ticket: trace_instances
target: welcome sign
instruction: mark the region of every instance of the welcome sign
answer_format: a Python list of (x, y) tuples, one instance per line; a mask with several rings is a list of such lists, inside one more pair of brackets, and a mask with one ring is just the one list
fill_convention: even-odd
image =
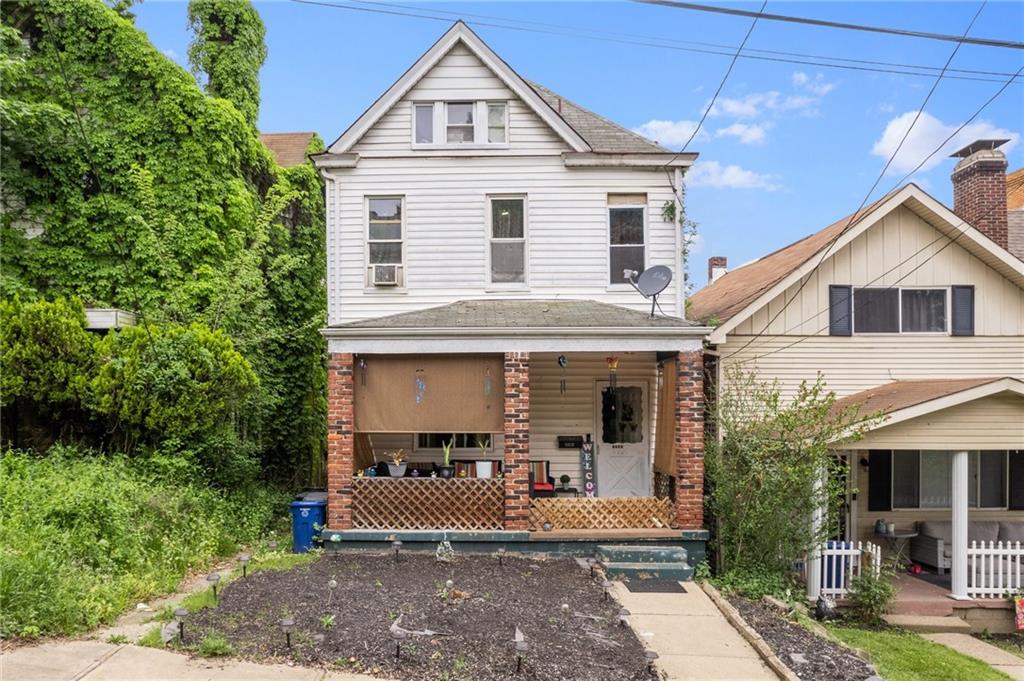
[(587, 442), (582, 444), (580, 451), (581, 464), (583, 480), (583, 491), (585, 497), (596, 497), (597, 489), (594, 465), (593, 442)]

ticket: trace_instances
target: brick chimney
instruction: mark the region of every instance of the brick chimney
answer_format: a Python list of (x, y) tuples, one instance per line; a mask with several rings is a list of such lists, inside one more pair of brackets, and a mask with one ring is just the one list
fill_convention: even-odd
[(1004, 249), (1008, 249), (1008, 220), (1006, 194), (1006, 178), (1007, 160), (1005, 154), (997, 148), (1010, 140), (998, 139), (994, 140), (979, 140), (956, 152), (951, 157), (960, 158), (952, 174), (954, 194), (954, 212), (964, 220), (983, 233)]
[(713, 256), (708, 259), (708, 283), (711, 284), (727, 272), (727, 258), (723, 256)]

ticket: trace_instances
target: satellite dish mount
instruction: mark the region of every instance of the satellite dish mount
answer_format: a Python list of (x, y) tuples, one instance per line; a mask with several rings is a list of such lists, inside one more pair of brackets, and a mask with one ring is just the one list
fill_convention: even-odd
[(641, 295), (652, 300), (650, 317), (654, 319), (658, 295), (666, 289), (671, 282), (673, 277), (672, 270), (664, 265), (655, 265), (638, 274), (635, 270), (623, 270), (624, 277)]

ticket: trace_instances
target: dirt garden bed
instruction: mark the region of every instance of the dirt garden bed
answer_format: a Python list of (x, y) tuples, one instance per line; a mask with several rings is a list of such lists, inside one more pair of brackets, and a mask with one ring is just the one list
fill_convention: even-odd
[(799, 678), (810, 681), (825, 679), (832, 681), (862, 681), (876, 675), (871, 666), (848, 649), (814, 634), (806, 628), (781, 616), (773, 609), (763, 604), (739, 596), (731, 595), (727, 599), (739, 612), (747, 623), (760, 635), (776, 654)]
[[(218, 605), (187, 618), (184, 645), (195, 648), (209, 633), (223, 636), (239, 656), (259, 661), (291, 660), (304, 665), (342, 668), (401, 679), (486, 680), (515, 678), (517, 656), (512, 642), (517, 626), (529, 644), (519, 676), (537, 679), (621, 680), (658, 678), (647, 671), (643, 647), (629, 627), (618, 624), (618, 603), (604, 599), (601, 585), (571, 559), (544, 560), (509, 556), (501, 564), (492, 556), (457, 556), (452, 564), (439, 563), (432, 554), (404, 553), (397, 565), (391, 555), (349, 553), (329, 554), (305, 566), (283, 571), (263, 571), (232, 582), (223, 589)], [(395, 661), (396, 645), (389, 630), (398, 617), (403, 629), (440, 632), (432, 635), (412, 636), (402, 643), (400, 658)], [(281, 618), (294, 618), (295, 626), (290, 650), (280, 626)]]

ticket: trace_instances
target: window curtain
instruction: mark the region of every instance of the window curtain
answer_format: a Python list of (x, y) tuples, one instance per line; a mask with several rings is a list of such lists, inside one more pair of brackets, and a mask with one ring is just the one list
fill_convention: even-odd
[(354, 429), (359, 432), (400, 432), (437, 433), (470, 432), (499, 433), (504, 431), (504, 391), (503, 358), (495, 355), (421, 356), (369, 356), (356, 357), (354, 381)]
[(675, 418), (676, 360), (666, 360), (662, 366), (658, 397), (655, 449), (654, 471), (674, 477), (677, 473), (675, 466), (674, 443), (676, 425)]

